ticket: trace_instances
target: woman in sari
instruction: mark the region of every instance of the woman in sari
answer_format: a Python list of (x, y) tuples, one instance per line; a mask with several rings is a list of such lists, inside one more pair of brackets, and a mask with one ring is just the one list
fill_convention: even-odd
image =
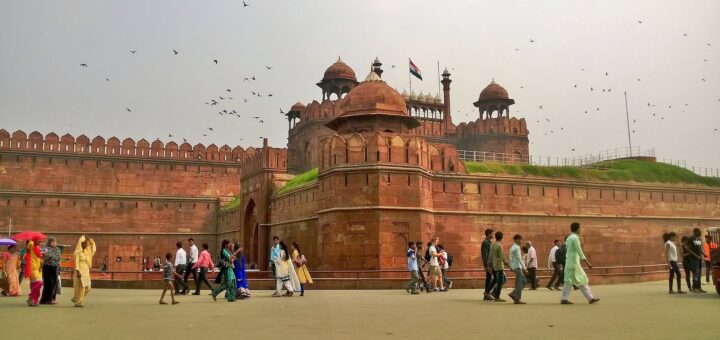
[(251, 294), (250, 293), (248, 284), (247, 279), (246, 271), (245, 258), (243, 252), (243, 247), (236, 243), (235, 248), (234, 271), (236, 279), (237, 296), (241, 299), (249, 298)]
[(37, 246), (38, 239), (31, 240), (33, 241), (28, 242), (25, 255), (25, 277), (30, 279), (30, 290), (27, 301), (29, 307), (39, 306), (38, 305), (39, 300), (43, 283), (41, 270), (42, 266), (42, 254), (38, 244)]
[(217, 264), (220, 267), (222, 276), (221, 283), (211, 294), (213, 300), (217, 301), (217, 296), (225, 290), (225, 297), (228, 302), (235, 302), (236, 284), (236, 280), (233, 268), (234, 256), (230, 249), (230, 240), (223, 240), (221, 246), (221, 257)]
[(83, 307), (84, 299), (89, 292), (91, 287), (91, 283), (90, 270), (92, 266), (92, 259), (96, 251), (96, 247), (93, 239), (89, 238), (84, 235), (82, 235), (79, 239), (74, 252), (75, 268), (73, 275), (73, 280), (74, 296), (71, 301), (74, 303), (75, 307)]
[(19, 255), (16, 251), (16, 245), (12, 245), (7, 247), (8, 253), (3, 254), (4, 260), (4, 268), (6, 276), (7, 283), (7, 287), (3, 287), (3, 295), (10, 296), (19, 296), (21, 293), (18, 274), (18, 269), (20, 266), (20, 259)]
[(297, 242), (292, 242), (292, 261), (295, 266), (295, 268), (300, 285), (300, 296), (304, 296), (304, 292), (305, 284), (312, 284), (313, 282), (306, 265), (307, 261), (305, 257), (301, 252), (301, 250)]
[(289, 297), (293, 296), (295, 290), (300, 290), (300, 283), (288, 252), (288, 247), (282, 240), (279, 244), (280, 248), (280, 255), (276, 257), (274, 261), (276, 269), (276, 291), (273, 295), (274, 297), (278, 297), (282, 296), (282, 289), (284, 288), (288, 290), (285, 296)]

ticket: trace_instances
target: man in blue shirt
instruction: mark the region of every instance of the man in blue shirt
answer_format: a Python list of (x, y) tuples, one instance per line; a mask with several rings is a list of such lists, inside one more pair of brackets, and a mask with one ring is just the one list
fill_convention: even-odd
[(280, 240), (278, 236), (273, 236), (273, 240), (274, 246), (272, 246), (270, 250), (270, 254), (269, 265), (274, 277), (276, 276), (276, 271), (275, 264), (274, 260), (279, 256), (280, 256), (280, 245), (279, 247)]
[(410, 272), (411, 278), (410, 282), (406, 285), (406, 291), (411, 294), (415, 295), (419, 294), (416, 289), (416, 286), (419, 278), (418, 273), (418, 267), (417, 263), (415, 243), (413, 242), (408, 242), (409, 248), (407, 252), (407, 261), (408, 269)]

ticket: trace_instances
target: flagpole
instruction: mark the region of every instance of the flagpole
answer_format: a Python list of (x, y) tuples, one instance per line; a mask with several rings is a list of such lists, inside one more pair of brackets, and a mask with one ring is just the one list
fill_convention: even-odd
[[(409, 70), (408, 74), (409, 82), (409, 90), (411, 94), (412, 92), (412, 84), (411, 77), (411, 73)], [(408, 64), (410, 67), (410, 60), (409, 58), (409, 64)]]

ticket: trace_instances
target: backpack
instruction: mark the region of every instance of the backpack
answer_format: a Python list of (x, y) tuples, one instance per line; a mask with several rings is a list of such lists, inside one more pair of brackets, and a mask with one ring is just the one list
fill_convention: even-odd
[(565, 244), (563, 244), (563, 245), (559, 247), (555, 254), (556, 263), (562, 264), (564, 265), (566, 261), (566, 256), (567, 248)]
[(429, 250), (429, 248), (427, 248), (424, 257), (425, 261), (429, 262), (431, 260), (431, 256)]
[(448, 254), (447, 256), (447, 260), (449, 267), (452, 267), (454, 259), (452, 255)]

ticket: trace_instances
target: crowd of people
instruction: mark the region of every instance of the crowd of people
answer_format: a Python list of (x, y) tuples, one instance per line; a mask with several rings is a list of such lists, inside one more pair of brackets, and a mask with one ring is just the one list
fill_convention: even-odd
[[(707, 293), (701, 288), (702, 274), (702, 268), (705, 264), (706, 272), (706, 284), (710, 284), (710, 278), (712, 266), (710, 260), (711, 251), (717, 249), (717, 245), (712, 239), (710, 235), (705, 235), (705, 242), (703, 242), (701, 228), (694, 228), (692, 235), (682, 236), (680, 243), (680, 251), (679, 255), (676, 243), (678, 234), (675, 232), (667, 232), (663, 234), (663, 240), (665, 244), (663, 255), (669, 263), (669, 294), (687, 294), (682, 289), (682, 276), (678, 264), (678, 259), (682, 259), (682, 264), (685, 274), (685, 279), (688, 291), (694, 293)], [(677, 283), (677, 291), (673, 290), (673, 286), (675, 279)]]
[[(531, 290), (536, 290), (539, 284), (536, 273), (538, 265), (537, 252), (530, 241), (524, 241), (523, 236), (519, 234), (514, 235), (512, 244), (506, 257), (503, 245), (504, 232), (485, 229), (485, 238), (481, 245), (481, 256), (485, 272), (484, 301), (507, 302), (500, 296), (506, 280), (505, 271), (507, 266), (513, 272), (515, 279), (514, 289), (508, 295), (515, 304), (526, 304), (522, 299), (523, 290), (528, 283)], [(585, 262), (590, 269), (592, 266), (583, 253), (579, 237), (581, 230), (579, 223), (571, 223), (570, 232), (561, 246), (559, 240), (555, 240), (554, 245), (549, 254), (549, 267), (553, 270), (553, 274), (546, 287), (551, 290), (559, 290), (562, 283), (561, 304), (573, 304), (569, 300), (571, 289), (579, 289), (590, 304), (598, 303), (599, 299), (595, 298), (590, 290), (588, 278), (581, 265), (581, 261)], [(407, 263), (410, 274), (410, 280), (406, 286), (406, 291), (410, 294), (419, 294), (419, 290), (426, 289), (428, 293), (432, 291), (445, 291), (453, 285), (446, 274), (452, 262), (450, 257), (439, 242), (439, 236), (433, 236), (428, 246), (428, 250), (425, 257), (418, 256), (422, 249), (422, 242), (410, 242), (407, 254)], [(422, 270), (428, 264), (427, 281)]]
[[(252, 297), (248, 282), (246, 260), (241, 246), (228, 240), (222, 240), (219, 257), (214, 262), (207, 243), (202, 244), (200, 251), (192, 238), (188, 238), (186, 252), (182, 242), (177, 241), (175, 253), (166, 253), (160, 270), (163, 274), (163, 288), (159, 303), (164, 305), (166, 293), (170, 292), (171, 304), (177, 304), (176, 295), (189, 295), (189, 280), (191, 275), (195, 284), (193, 295), (199, 295), (204, 284), (210, 291), (210, 296), (216, 301), (221, 293), (228, 302)], [(42, 249), (38, 239), (28, 240), (18, 252), (18, 246), (12, 244), (3, 255), (3, 273), (0, 283), (0, 292), (6, 296), (18, 296), (22, 294), (20, 287), (23, 278), (30, 280), (27, 304), (34, 307), (40, 304), (56, 304), (56, 297), (61, 292), (60, 275), (61, 250), (54, 238), (50, 236)], [(507, 266), (515, 278), (515, 285), (507, 295), (516, 304), (526, 304), (522, 299), (524, 287), (529, 284), (531, 290), (537, 290), (539, 283), (537, 278), (538, 258), (532, 243), (519, 234), (514, 235), (506, 256), (503, 232), (487, 228), (481, 246), (481, 256), (485, 273), (484, 301), (507, 302), (500, 296), (507, 279), (505, 273)], [(682, 275), (677, 261), (682, 261), (688, 292), (705, 293), (701, 286), (703, 264), (706, 268), (706, 285), (710, 280), (710, 253), (718, 247), (709, 235), (703, 242), (701, 229), (695, 228), (692, 235), (682, 236), (678, 249), (676, 232), (663, 233), (664, 249), (663, 256), (667, 259), (669, 268), (669, 294), (687, 294), (682, 289)], [(562, 290), (560, 304), (572, 304), (568, 298), (572, 290), (579, 290), (590, 304), (598, 302), (591, 292), (588, 278), (580, 263), (584, 261), (588, 268), (593, 268), (583, 252), (580, 240), (581, 230), (580, 224), (576, 222), (570, 225), (570, 233), (563, 241), (555, 240), (548, 256), (548, 268), (553, 271), (545, 287), (550, 290)], [(433, 236), (423, 253), (423, 242), (409, 242), (407, 253), (407, 266), (411, 277), (405, 288), (409, 294), (417, 295), (421, 292), (446, 292), (454, 285), (447, 275), (454, 260), (441, 243), (438, 236)], [(307, 264), (307, 260), (297, 242), (288, 245), (275, 235), (269, 254), (269, 268), (276, 282), (273, 297), (290, 297), (297, 293), (304, 297), (306, 284), (313, 283)], [(72, 301), (76, 307), (82, 307), (91, 286), (90, 268), (97, 247), (92, 239), (84, 235), (79, 238), (74, 251), (73, 292)], [(219, 270), (213, 286), (207, 275), (217, 268)], [(152, 262), (148, 257), (143, 267)]]
[[(38, 238), (26, 241), (24, 247), (18, 251), (18, 245), (8, 245), (7, 252), (3, 254), (3, 279), (0, 288), (3, 296), (18, 296), (22, 294), (20, 285), (24, 277), (30, 280), (30, 290), (26, 301), (29, 307), (36, 307), (41, 304), (53, 305), (57, 303), (56, 298), (61, 291), (60, 267), (61, 251), (54, 237), (48, 237), (44, 247), (40, 247)], [(84, 299), (89, 292), (91, 286), (90, 269), (92, 265), (92, 259), (96, 251), (95, 242), (84, 235), (79, 238), (73, 254), (74, 258), (74, 269), (72, 273), (73, 283), (73, 296), (71, 300), (76, 307), (83, 307)]]

